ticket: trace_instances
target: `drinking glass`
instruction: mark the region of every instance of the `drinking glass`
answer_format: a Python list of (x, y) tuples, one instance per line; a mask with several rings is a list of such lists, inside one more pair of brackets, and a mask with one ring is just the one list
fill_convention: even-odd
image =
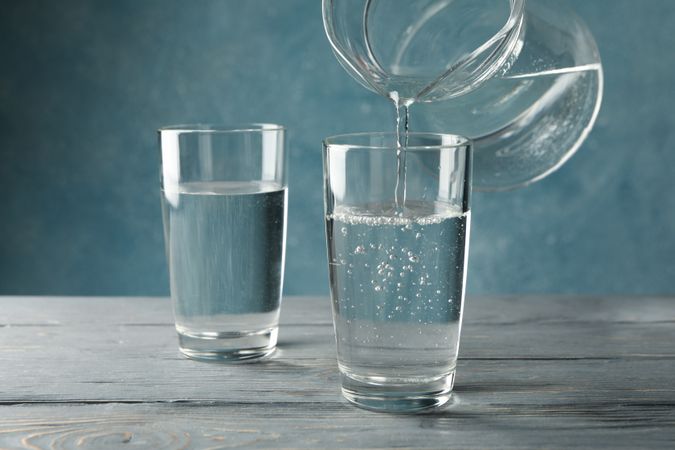
[(264, 357), (273, 352), (276, 347), (284, 268), (287, 189), (286, 181), (285, 130), (281, 126), (269, 124), (253, 124), (236, 127), (205, 125), (180, 125), (160, 129), (162, 206), (166, 249), (170, 279), (170, 288), (180, 349), (184, 355), (197, 360), (241, 361)]
[[(408, 133), (406, 149), (397, 148), (396, 133), (362, 133), (326, 138), (324, 143), (325, 214), (329, 265), (330, 288), (343, 397), (358, 406), (379, 411), (412, 412), (442, 405), (449, 400), (454, 381), (464, 298), (469, 235), (472, 149), (468, 139), (455, 135), (423, 133)], [(402, 183), (405, 194), (402, 201), (396, 193)]]

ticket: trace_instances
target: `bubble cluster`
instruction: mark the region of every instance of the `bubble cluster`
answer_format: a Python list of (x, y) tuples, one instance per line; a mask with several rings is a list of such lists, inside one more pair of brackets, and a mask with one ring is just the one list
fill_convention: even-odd
[(399, 350), (391, 356), (393, 361), (410, 351), (418, 348), (428, 364), (445, 360), (445, 356), (454, 351), (454, 335), (459, 319), (459, 309), (457, 302), (447, 302), (452, 298), (461, 298), (462, 276), (457, 274), (457, 265), (463, 270), (464, 240), (450, 237), (464, 231), (463, 225), (467, 217), (457, 208), (435, 204), (422, 210), (408, 209), (398, 216), (388, 213), (379, 214), (370, 210), (343, 207), (327, 217), (329, 226), (338, 232), (330, 233), (329, 252), (337, 264), (331, 266), (331, 285), (333, 300), (336, 304), (336, 325), (341, 351), (350, 353), (353, 345), (359, 345), (350, 358), (351, 363), (369, 364), (369, 349), (378, 354), (393, 349)]
[[(394, 208), (381, 207), (383, 214), (377, 214), (377, 208), (373, 208), (373, 210), (355, 207), (339, 207), (331, 214), (326, 218), (349, 225), (365, 225), (373, 227), (386, 226), (393, 226), (402, 227), (403, 231), (412, 231), (415, 225), (430, 225), (439, 224), (449, 218), (456, 217), (460, 217), (466, 214), (458, 205), (436, 202), (438, 203), (423, 203), (421, 208), (415, 209), (412, 208), (400, 214), (396, 214)], [(422, 238), (422, 234), (418, 232), (414, 236), (418, 239)], [(341, 231), (345, 236), (347, 231), (345, 227), (341, 227)]]

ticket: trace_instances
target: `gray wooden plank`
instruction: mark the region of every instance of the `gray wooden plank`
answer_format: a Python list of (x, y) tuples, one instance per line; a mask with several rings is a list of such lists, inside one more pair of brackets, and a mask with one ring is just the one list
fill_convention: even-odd
[(308, 403), (300, 405), (270, 404), (263, 408), (251, 405), (155, 404), (123, 405), (51, 405), (8, 407), (0, 410), (0, 419), (10, 407), (12, 418), (2, 420), (0, 427), (0, 447), (8, 449), (69, 448), (121, 448), (125, 447), (163, 449), (278, 448), (431, 448), (492, 449), (590, 448), (601, 449), (672, 448), (675, 418), (672, 409), (629, 413), (620, 405), (604, 408), (592, 403), (585, 402), (573, 408), (549, 408), (545, 406), (520, 409), (497, 405), (489, 409), (477, 410), (469, 404), (460, 404), (441, 412), (416, 416), (378, 414), (360, 410), (343, 403)]
[[(616, 305), (608, 303), (608, 299), (565, 297), (482, 298), (468, 299), (460, 354), (461, 358), (603, 358), (624, 357), (675, 358), (675, 299), (645, 298), (618, 298)], [(31, 351), (36, 359), (49, 358), (50, 352), (82, 348), (86, 352), (113, 342), (118, 343), (107, 351), (134, 352), (134, 346), (145, 348), (145, 354), (154, 354), (166, 348), (174, 348), (170, 302), (165, 298), (56, 298), (0, 297), (0, 330), (6, 330), (0, 337), (0, 350), (13, 351)], [(291, 298), (285, 300), (282, 312), (280, 336), (281, 348), (287, 350), (302, 346), (302, 353), (292, 353), (293, 357), (325, 357), (334, 353), (330, 307), (327, 299), (307, 298)]]
[(0, 297), (0, 428), (0, 448), (60, 448), (132, 444), (147, 448), (297, 447), (526, 448), (627, 448), (660, 447), (675, 440), (675, 388), (672, 381), (675, 370), (675, 328), (673, 299), (653, 298), (584, 299), (567, 297), (485, 298), (469, 299), (453, 406), (434, 414), (419, 416), (393, 416), (371, 413), (351, 407), (340, 398), (328, 299), (291, 298), (284, 302), (279, 354), (264, 363), (234, 366), (193, 362), (178, 355), (169, 304), (166, 299), (117, 299)]
[[(675, 327), (662, 324), (652, 324), (647, 327), (630, 325), (602, 327), (573, 324), (539, 326), (531, 325), (520, 327), (498, 327), (466, 323), (462, 335), (460, 359), (495, 359), (616, 358), (673, 358), (675, 354)], [(31, 363), (31, 359), (60, 361), (64, 359), (77, 359), (79, 354), (92, 356), (103, 349), (109, 354), (124, 359), (144, 355), (150, 358), (172, 358), (178, 356), (177, 341), (173, 327), (167, 324), (160, 326), (131, 326), (127, 325), (66, 327), (8, 327), (0, 330), (0, 361)], [(280, 332), (279, 347), (284, 358), (299, 359), (332, 357), (335, 351), (332, 327), (327, 326), (282, 326)]]
[[(94, 367), (89, 368), (89, 374), (77, 374), (84, 368), (77, 368), (73, 371), (45, 370), (37, 377), (21, 375), (15, 379), (5, 378), (0, 405), (14, 405), (32, 403), (164, 403), (255, 404), (263, 406), (273, 403), (305, 405), (309, 403), (326, 404), (340, 402), (337, 368), (332, 360), (322, 360), (296, 366), (271, 361), (263, 365), (229, 366), (195, 364), (191, 370), (166, 370), (166, 374), (158, 377), (156, 373), (129, 372), (122, 367), (99, 371)], [(657, 409), (667, 406), (675, 408), (675, 389), (672, 382), (674, 365), (669, 361), (590, 361), (586, 360), (530, 361), (463, 361), (459, 363), (455, 392), (478, 409), (495, 405), (524, 407), (573, 408), (577, 404), (592, 403), (606, 409), (620, 405), (627, 410), (637, 406), (648, 409), (651, 404)]]
[[(466, 320), (470, 322), (499, 325), (510, 325), (528, 323), (549, 323), (571, 322), (618, 323), (647, 322), (668, 323), (675, 322), (675, 297), (663, 297), (596, 296), (592, 297), (574, 296), (557, 296), (526, 295), (526, 296), (468, 297), (465, 304)], [(54, 297), (0, 296), (0, 327), (10, 325), (55, 325), (75, 323), (106, 324), (172, 324), (171, 307), (168, 299), (157, 297)], [(322, 297), (290, 297), (284, 299), (282, 307), (282, 322), (289, 324), (331, 324), (329, 299)]]
[[(661, 323), (638, 324), (554, 323), (507, 325), (487, 325), (468, 321), (464, 323), (459, 357), (467, 359), (486, 359), (609, 358), (624, 357), (675, 358), (675, 324)], [(77, 359), (80, 353), (92, 356), (103, 349), (121, 359), (139, 357), (155, 358), (157, 354), (164, 358), (177, 357), (177, 340), (172, 324), (80, 324), (52, 326), (8, 326), (0, 329), (0, 360), (23, 362), (28, 365), (33, 360), (48, 360)], [(332, 325), (290, 325), (281, 323), (279, 345), (285, 358), (294, 359), (332, 357), (335, 351)]]
[[(174, 330), (170, 324), (114, 323), (106, 325), (82, 320), (76, 323), (53, 326), (10, 326), (0, 329), (0, 379), (6, 380), (0, 392), (0, 402), (15, 403), (26, 401), (77, 401), (89, 399), (117, 401), (169, 401), (177, 399), (236, 400), (264, 391), (280, 401), (300, 401), (315, 394), (318, 401), (329, 401), (337, 395), (337, 377), (333, 331), (330, 325), (282, 325), (279, 352), (272, 359), (261, 364), (236, 366), (200, 363), (185, 359), (179, 354)], [(493, 387), (520, 379), (553, 377), (552, 385), (563, 386), (581, 396), (584, 389), (604, 392), (602, 375), (611, 381), (610, 387), (619, 386), (623, 378), (630, 377), (649, 382), (642, 387), (655, 395), (661, 395), (660, 387), (668, 383), (667, 375), (675, 370), (675, 326), (665, 323), (532, 323), (520, 326), (475, 324), (467, 321), (463, 331), (460, 360), (466, 364), (460, 366), (458, 381), (485, 383)], [(575, 391), (569, 372), (582, 370), (599, 369), (592, 386), (588, 380)], [(489, 380), (494, 368), (491, 362), (504, 369), (504, 379)], [(476, 372), (461, 373), (465, 365)], [(484, 371), (488, 379), (480, 379)], [(288, 303), (302, 304), (303, 300)]]
[[(2, 361), (0, 374), (3, 384), (0, 394), (0, 405), (48, 402), (163, 402), (190, 401), (252, 403), (280, 402), (285, 403), (334, 402), (339, 400), (338, 373), (334, 357), (293, 359), (281, 355), (264, 363), (235, 366), (194, 362), (177, 356), (160, 357), (144, 356), (141, 349), (139, 354), (131, 355), (105, 352), (108, 362), (74, 352), (70, 358), (30, 360), (27, 365), (18, 359)], [(456, 389), (458, 393), (477, 394), (475, 402), (533, 402), (552, 406), (559, 403), (572, 404), (577, 401), (593, 399), (597, 403), (619, 401), (643, 403), (664, 401), (675, 404), (675, 387), (672, 382), (675, 364), (672, 360), (612, 359), (515, 360), (465, 360), (459, 362)]]

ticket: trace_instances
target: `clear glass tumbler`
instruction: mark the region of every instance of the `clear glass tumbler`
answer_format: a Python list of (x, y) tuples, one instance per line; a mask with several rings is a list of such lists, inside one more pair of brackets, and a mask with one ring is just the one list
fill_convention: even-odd
[[(464, 298), (469, 235), (472, 149), (468, 139), (455, 135), (420, 133), (410, 133), (407, 137), (407, 147), (399, 152), (394, 133), (363, 133), (326, 138), (324, 145), (325, 208), (331, 296), (343, 395), (354, 404), (372, 410), (396, 412), (412, 412), (440, 406), (449, 400), (454, 381)], [(402, 184), (405, 192), (403, 199), (395, 193)]]
[(280, 125), (254, 124), (235, 127), (200, 125), (173, 126), (160, 129), (162, 206), (166, 248), (176, 328), (181, 352), (190, 358), (204, 360), (239, 361), (260, 358), (273, 352), (276, 346), (284, 270), (287, 188), (286, 182), (285, 131)]

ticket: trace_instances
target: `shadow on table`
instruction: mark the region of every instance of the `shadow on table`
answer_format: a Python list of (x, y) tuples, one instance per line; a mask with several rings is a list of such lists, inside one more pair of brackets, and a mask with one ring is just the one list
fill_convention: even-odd
[(297, 339), (289, 338), (280, 338), (277, 344), (277, 352), (287, 350), (293, 350), (305, 348), (313, 346), (313, 343), (306, 340)]

